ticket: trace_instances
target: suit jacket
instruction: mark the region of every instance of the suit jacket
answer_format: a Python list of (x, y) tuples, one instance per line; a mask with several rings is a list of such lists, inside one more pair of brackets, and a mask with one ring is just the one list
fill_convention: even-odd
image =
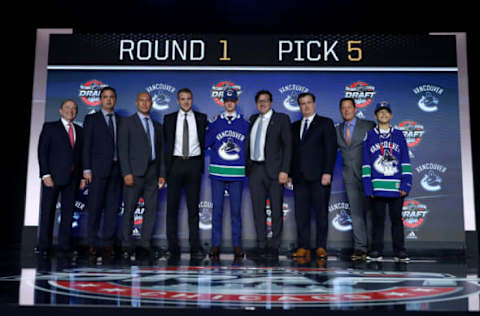
[(44, 123), (40, 136), (38, 146), (38, 158), (40, 169), (40, 177), (49, 174), (51, 175), (55, 185), (65, 185), (80, 179), (82, 170), (81, 157), (83, 142), (83, 128), (74, 123), (72, 125), (75, 130), (76, 138), (74, 148), (72, 148), (70, 142), (68, 134), (61, 120), (53, 122), (48, 122)]
[(335, 128), (333, 122), (330, 118), (324, 117), (316, 114), (309, 126), (304, 138), (300, 140), (301, 119), (292, 124), (292, 141), (293, 147), (292, 172), (292, 178), (295, 179), (302, 175), (305, 180), (310, 181), (320, 181), (323, 174), (329, 174), (333, 175), (333, 171), (336, 158), (336, 141)]
[(372, 121), (364, 120), (357, 118), (350, 145), (347, 144), (344, 135), (344, 129), (345, 123), (343, 122), (336, 127), (336, 134), (338, 146), (342, 155), (343, 165), (342, 171), (343, 177), (345, 183), (360, 182), (362, 181), (361, 173), (362, 159), (362, 151), (363, 141), (368, 131), (375, 127), (377, 125)]
[[(178, 114), (178, 111), (169, 114), (164, 116), (164, 133), (166, 145), (165, 149), (167, 177), (170, 173), (173, 161), (176, 131), (176, 127)], [(201, 113), (196, 111), (192, 111), (195, 117), (198, 137), (200, 144), (202, 166), (201, 172), (204, 173), (205, 140), (206, 129), (208, 123), (206, 114)]]
[[(147, 170), (149, 162), (151, 161), (151, 149), (148, 137), (146, 133), (143, 125), (137, 113), (125, 118), (124, 118), (118, 128), (118, 153), (122, 175), (125, 176), (129, 174), (136, 176), (144, 176)], [(163, 133), (161, 124), (151, 118), (154, 128), (154, 136), (157, 177), (165, 177), (165, 166), (163, 150)]]
[[(286, 114), (273, 111), (266, 132), (265, 146), (264, 150), (266, 169), (269, 177), (277, 180), (279, 172), (284, 172), (289, 173), (292, 154), (292, 149), (290, 125), (290, 119)], [(246, 143), (246, 171), (247, 176), (251, 170), (252, 163), (250, 151), (250, 142), (252, 138), (251, 132), (254, 124), (259, 115), (260, 114), (254, 114), (249, 118), (250, 126)]]
[[(87, 169), (92, 170), (93, 176), (106, 177), (109, 175), (112, 166), (114, 155), (114, 148), (115, 144), (102, 111), (86, 116), (84, 122), (84, 142), (82, 158), (84, 171)], [(119, 115), (115, 115), (117, 129), (116, 132), (117, 145), (118, 141), (119, 128), (122, 119)]]

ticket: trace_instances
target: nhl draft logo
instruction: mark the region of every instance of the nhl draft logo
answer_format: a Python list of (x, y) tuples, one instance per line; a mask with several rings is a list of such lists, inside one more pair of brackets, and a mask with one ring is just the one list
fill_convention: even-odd
[(144, 89), (151, 95), (152, 99), (152, 105), (153, 109), (161, 111), (167, 110), (172, 102), (175, 98), (175, 93), (176, 89), (174, 86), (164, 83), (156, 83), (149, 86)]
[(344, 232), (352, 230), (352, 220), (350, 210), (350, 206), (348, 202), (336, 202), (338, 203), (331, 204), (328, 209), (329, 213), (335, 214), (332, 220), (332, 225), (335, 229), (339, 231)]
[(85, 83), (80, 85), (79, 96), (82, 100), (85, 103), (89, 106), (93, 106), (92, 107), (96, 106), (100, 104), (100, 95), (101, 89), (108, 86), (109, 85), (105, 84), (98, 80), (93, 79)]
[[(267, 236), (268, 238), (272, 238), (273, 234), (272, 227), (272, 215), (270, 201), (271, 200), (267, 199), (266, 204), (266, 209), (265, 207), (267, 217), (266, 220)], [(289, 207), (288, 203), (284, 202), (282, 206), (282, 220), (285, 221), (289, 212)]]
[[(441, 302), (464, 299), (470, 295), (478, 295), (480, 288), (477, 278), (469, 279), (456, 277), (451, 274), (420, 272), (376, 271), (353, 269), (335, 269), (287, 267), (215, 267), (201, 266), (161, 267), (137, 266), (133, 275), (131, 268), (118, 267), (112, 268), (86, 267), (47, 272), (36, 272), (33, 280), (35, 291), (70, 297), (78, 297), (100, 301), (104, 304), (139, 304), (144, 305), (187, 306), (200, 307), (204, 306), (237, 307), (255, 306), (270, 309), (275, 308), (284, 309), (287, 303), (289, 308), (303, 308), (339, 306), (358, 306), (414, 304)], [(21, 276), (0, 277), (0, 282), (20, 282)]]
[(399, 170), (398, 165), (399, 167), (399, 163), (397, 159), (386, 150), (384, 155), (379, 155), (379, 156), (374, 162), (374, 167), (377, 172), (381, 173), (385, 176), (392, 176), (396, 174)]
[(424, 130), (424, 126), (414, 121), (410, 120), (407, 120), (400, 123), (396, 126), (394, 127), (402, 131), (406, 140), (407, 144), (409, 148), (417, 146), (421, 141), (425, 131)]
[(421, 176), (420, 184), (423, 189), (430, 192), (437, 192), (441, 190), (443, 181), (441, 176), (448, 170), (445, 166), (435, 163), (425, 163), (415, 168), (416, 172), (420, 174)]
[(201, 201), (199, 204), (199, 228), (203, 230), (211, 230), (212, 228), (212, 218), (213, 206), (213, 202), (209, 201)]
[(376, 93), (375, 87), (363, 81), (357, 81), (345, 87), (345, 97), (352, 98), (355, 100), (356, 106), (358, 108), (364, 108), (368, 106), (372, 101)]
[(132, 232), (132, 237), (139, 238), (141, 237), (141, 230), (143, 223), (143, 215), (145, 210), (145, 206), (143, 197), (140, 197), (137, 203), (137, 207), (134, 212), (134, 220)]
[(417, 103), (420, 109), (425, 112), (434, 112), (438, 110), (439, 98), (443, 93), (444, 89), (440, 87), (433, 85), (428, 84), (424, 84), (413, 89), (414, 94), (421, 97), (420, 98)]
[(417, 228), (423, 224), (425, 220), (426, 216), (429, 212), (426, 205), (422, 204), (418, 201), (414, 200), (405, 200), (403, 205), (402, 212), (402, 220), (405, 227), (412, 228)]
[(223, 99), (223, 95), (224, 91), (228, 88), (234, 89), (239, 97), (242, 92), (241, 85), (237, 85), (230, 81), (226, 80), (227, 81), (222, 81), (213, 86), (212, 87), (211, 91), (211, 95), (210, 95), (217, 104), (223, 107), (224, 105)]
[(223, 141), (222, 145), (219, 147), (218, 152), (219, 156), (223, 159), (229, 161), (238, 160), (240, 157), (239, 153), (241, 150), (239, 146), (234, 142), (232, 138), (228, 138), (228, 140), (227, 141)]
[(283, 98), (283, 105), (287, 110), (292, 112), (296, 112), (300, 111), (300, 107), (299, 107), (297, 99), (299, 94), (306, 92), (310, 91), (309, 90), (308, 88), (301, 85), (295, 84), (288, 84), (284, 86), (278, 89), (278, 90), (281, 94)]

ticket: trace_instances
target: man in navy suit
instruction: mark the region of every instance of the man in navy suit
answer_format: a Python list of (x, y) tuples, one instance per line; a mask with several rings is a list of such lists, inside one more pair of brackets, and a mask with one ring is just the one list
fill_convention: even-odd
[[(71, 245), (71, 232), (75, 199), (81, 176), (81, 153), (83, 142), (83, 129), (73, 122), (78, 112), (78, 105), (70, 99), (63, 102), (59, 110), (62, 119), (57, 121), (44, 123), (38, 145), (38, 157), (42, 181), (41, 210), (39, 229), (38, 251), (45, 256), (51, 253), (56, 204), (60, 193), (61, 199), (61, 220), (59, 229), (57, 250), (61, 253), (68, 253), (72, 250)], [(80, 188), (85, 186), (83, 180)]]
[[(122, 182), (118, 157), (118, 127), (121, 123), (121, 117), (114, 112), (117, 97), (116, 90), (110, 87), (104, 87), (100, 92), (101, 111), (86, 116), (84, 122), (83, 175), (89, 185), (87, 211), (88, 209), (88, 232), (89, 254), (94, 258), (102, 254), (99, 250), (103, 246), (103, 257), (109, 258), (113, 257), (113, 249), (116, 227), (116, 215), (120, 207)], [(104, 211), (103, 228), (100, 228), (102, 211)], [(102, 240), (98, 239), (99, 229), (102, 234)]]
[(318, 261), (327, 259), (326, 247), (328, 231), (328, 209), (333, 171), (336, 157), (337, 147), (335, 128), (332, 119), (316, 114), (315, 96), (308, 92), (298, 95), (298, 101), (303, 118), (292, 124), (292, 137), (293, 151), (291, 173), (294, 188), (295, 210), (298, 248), (293, 257), (310, 258), (310, 243), (311, 209), (315, 210), (316, 228), (315, 250)]

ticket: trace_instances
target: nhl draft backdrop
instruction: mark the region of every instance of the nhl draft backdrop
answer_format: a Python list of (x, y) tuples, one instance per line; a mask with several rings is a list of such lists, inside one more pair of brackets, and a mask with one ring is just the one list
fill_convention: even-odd
[[(358, 117), (373, 120), (373, 111), (376, 103), (386, 101), (391, 104), (393, 112), (393, 124), (405, 134), (412, 164), (414, 185), (404, 204), (402, 216), (408, 248), (429, 248), (460, 249), (464, 247), (465, 236), (463, 212), (458, 80), (454, 38), (447, 36), (340, 35), (266, 36), (179, 35), (171, 34), (72, 34), (74, 35), (51, 35), (44, 121), (58, 120), (58, 106), (67, 98), (74, 99), (80, 105), (76, 123), (82, 124), (86, 115), (100, 109), (99, 90), (106, 86), (114, 87), (118, 94), (116, 109), (120, 115), (128, 116), (136, 112), (136, 95), (142, 91), (148, 91), (153, 97), (152, 116), (162, 124), (164, 115), (178, 110), (176, 94), (180, 88), (187, 87), (193, 91), (194, 109), (206, 113), (210, 118), (223, 111), (222, 91), (227, 87), (233, 87), (239, 94), (238, 111), (246, 118), (257, 112), (253, 96), (259, 89), (267, 89), (273, 93), (273, 110), (288, 114), (292, 122), (302, 117), (296, 99), (298, 94), (307, 91), (316, 95), (317, 113), (332, 118), (336, 124), (342, 122), (338, 102), (343, 97), (352, 97), (357, 101)], [(341, 174), (341, 153), (337, 154), (329, 210), (329, 246), (333, 248), (351, 247), (351, 218)], [(205, 243), (210, 243), (212, 202), (209, 177), (205, 173), (201, 189), (200, 216), (201, 237)], [(285, 189), (283, 248), (293, 247), (296, 239), (295, 206), (292, 189)], [(242, 212), (244, 245), (254, 246), (255, 234), (248, 184), (245, 180)], [(74, 235), (83, 240), (86, 236), (88, 188), (78, 194), (74, 225)], [(165, 239), (166, 191), (159, 191), (158, 215), (155, 238), (162, 243)], [(186, 205), (182, 200), (179, 220), (181, 239), (188, 240), (188, 231)], [(225, 202), (224, 245), (230, 245), (229, 203)], [(143, 204), (141, 198), (135, 216), (134, 234), (138, 234), (142, 221)], [(209, 163), (208, 150), (205, 165)]]

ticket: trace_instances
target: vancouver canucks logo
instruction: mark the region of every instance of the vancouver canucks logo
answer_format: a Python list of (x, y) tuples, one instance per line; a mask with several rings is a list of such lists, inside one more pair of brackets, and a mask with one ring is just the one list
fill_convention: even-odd
[(240, 157), (239, 153), (241, 150), (239, 146), (234, 142), (232, 138), (228, 138), (227, 142), (223, 142), (221, 146), (219, 147), (218, 152), (219, 155), (222, 159), (230, 161), (239, 159)]
[(428, 191), (435, 192), (441, 190), (442, 186), (441, 188), (442, 179), (441, 177), (431, 170), (428, 173), (423, 176), (420, 182), (421, 186), (426, 190)]
[(398, 173), (398, 164), (399, 166), (398, 160), (387, 151), (385, 151), (385, 155), (381, 155), (375, 160), (374, 165), (375, 170), (380, 173), (384, 174), (384, 176), (392, 176), (397, 173)]
[(421, 96), (417, 103), (420, 109), (425, 112), (434, 112), (438, 110), (439, 98), (443, 93), (444, 89), (440, 87), (434, 85), (428, 84), (424, 84), (413, 89), (413, 91), (416, 95)]
[(146, 87), (145, 90), (151, 94), (152, 98), (152, 105), (153, 109), (161, 111), (166, 110), (169, 108), (171, 102), (174, 98), (174, 94), (176, 90), (174, 86), (164, 83), (156, 83)]
[(289, 111), (296, 112), (300, 111), (300, 107), (299, 107), (297, 99), (299, 94), (310, 91), (309, 90), (309, 88), (303, 86), (298, 84), (288, 84), (284, 86), (283, 86), (278, 90), (282, 95), (284, 98), (283, 104), (285, 108)]

